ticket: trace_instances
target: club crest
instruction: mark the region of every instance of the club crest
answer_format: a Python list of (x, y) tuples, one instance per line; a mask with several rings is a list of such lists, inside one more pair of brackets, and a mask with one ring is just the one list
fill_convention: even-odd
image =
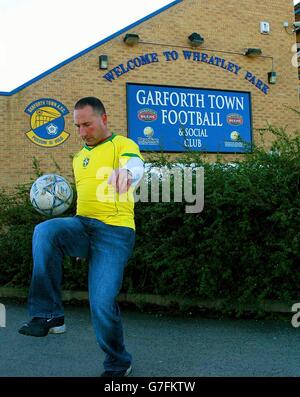
[(34, 143), (43, 147), (54, 147), (59, 145), (66, 141), (70, 134), (65, 131), (64, 132), (65, 124), (64, 116), (69, 113), (68, 109), (61, 103), (53, 99), (47, 98), (41, 98), (29, 104), (24, 111), (26, 113), (30, 116), (30, 124), (31, 130), (26, 133), (26, 136)]
[(83, 163), (82, 163), (84, 168), (86, 168), (88, 166), (90, 159), (86, 157), (85, 159), (84, 157)]

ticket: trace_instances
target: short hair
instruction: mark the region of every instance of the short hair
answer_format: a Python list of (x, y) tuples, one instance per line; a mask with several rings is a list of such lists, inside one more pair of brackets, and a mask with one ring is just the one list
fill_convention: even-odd
[(98, 98), (94, 97), (84, 97), (77, 101), (74, 107), (74, 109), (81, 109), (85, 107), (86, 106), (91, 106), (95, 112), (101, 115), (105, 114), (106, 112), (105, 108), (103, 104)]

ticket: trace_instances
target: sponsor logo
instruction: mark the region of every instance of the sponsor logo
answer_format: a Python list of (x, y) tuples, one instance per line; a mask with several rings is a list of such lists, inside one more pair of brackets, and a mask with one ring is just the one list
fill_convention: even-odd
[(148, 109), (142, 109), (138, 111), (138, 119), (141, 121), (148, 122), (152, 122), (157, 120), (158, 116), (157, 117), (157, 113), (155, 110), (147, 108)]
[(154, 135), (154, 131), (152, 127), (148, 126), (144, 128), (143, 132), (145, 136), (149, 138), (153, 136)]
[(159, 145), (159, 140), (160, 139), (152, 137), (154, 136), (154, 130), (152, 127), (148, 126), (147, 126), (143, 129), (143, 133), (144, 137), (138, 137), (138, 144), (141, 145)]
[(239, 132), (235, 131), (232, 131), (230, 135), (231, 140), (234, 141), (238, 141), (240, 139), (240, 135)]
[(238, 114), (231, 114), (227, 115), (227, 124), (231, 125), (238, 126), (243, 124), (243, 116)]
[(34, 143), (43, 147), (54, 147), (59, 145), (66, 141), (70, 134), (64, 131), (65, 125), (64, 117), (69, 113), (68, 109), (61, 103), (53, 99), (47, 98), (41, 98), (29, 104), (24, 111), (26, 113), (30, 116), (30, 130), (25, 135)]

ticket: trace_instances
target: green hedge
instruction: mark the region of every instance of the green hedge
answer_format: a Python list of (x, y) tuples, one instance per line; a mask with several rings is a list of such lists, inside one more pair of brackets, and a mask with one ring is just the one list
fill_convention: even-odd
[[(134, 254), (127, 265), (122, 292), (173, 295), (203, 299), (223, 299), (225, 303), (236, 303), (242, 313), (245, 306), (258, 304), (265, 300), (296, 302), (300, 299), (300, 140), (299, 132), (287, 133), (284, 128), (269, 127), (261, 131), (261, 142), (248, 155), (239, 155), (240, 160), (228, 165), (220, 155), (214, 164), (204, 161), (199, 153), (186, 153), (179, 161), (185, 165), (204, 166), (205, 186), (205, 199), (203, 211), (194, 215), (185, 213), (185, 203), (135, 203), (137, 236)], [(1, 227), (0, 244), (0, 286), (28, 286), (32, 269), (31, 239), (34, 226), (45, 219), (36, 212), (29, 203), (28, 194), (31, 184), (16, 188), (16, 194), (10, 196), (3, 191), (0, 196), (0, 223)], [(65, 258), (63, 289), (87, 289), (87, 265), (83, 262), (76, 263), (74, 258)], [(167, 156), (152, 154), (152, 166), (172, 166)], [(273, 144), (269, 149), (264, 149), (266, 135), (272, 136)], [(63, 216), (74, 215), (75, 205)]]

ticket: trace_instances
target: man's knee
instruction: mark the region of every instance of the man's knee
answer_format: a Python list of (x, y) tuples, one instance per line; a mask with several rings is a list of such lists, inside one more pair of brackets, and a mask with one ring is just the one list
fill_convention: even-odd
[(34, 231), (34, 238), (47, 238), (48, 240), (56, 237), (59, 233), (61, 228), (59, 227), (60, 223), (60, 219), (59, 218), (52, 219), (48, 220), (47, 220), (35, 226)]
[(101, 311), (105, 312), (110, 311), (114, 308), (117, 300), (118, 292), (114, 292), (113, 290), (106, 288), (102, 288), (100, 292), (98, 290), (96, 294), (90, 293), (90, 297), (89, 299), (92, 310)]

